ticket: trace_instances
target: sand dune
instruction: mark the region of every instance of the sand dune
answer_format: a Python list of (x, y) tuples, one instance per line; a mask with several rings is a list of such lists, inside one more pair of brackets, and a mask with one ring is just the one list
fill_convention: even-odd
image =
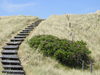
[[(92, 52), (91, 56), (95, 59), (93, 75), (100, 75), (100, 44), (99, 39), (100, 41), (100, 34), (99, 36), (100, 30), (100, 12), (98, 11), (95, 13), (86, 14), (78, 15), (69, 14), (59, 15), (55, 15), (51, 16), (37, 26), (30, 34), (22, 44), (20, 47), (19, 52), (19, 56), (21, 60), (23, 67), (24, 65), (24, 70), (25, 70), (27, 75), (91, 75), (90, 71), (88, 70), (84, 71), (76, 69), (71, 69), (67, 67), (65, 67), (60, 64), (54, 59), (48, 58), (50, 57), (45, 57), (40, 53), (38, 52), (38, 48), (36, 51), (30, 48), (27, 41), (32, 37), (36, 35), (48, 34), (56, 36), (60, 38), (63, 38), (76, 41), (77, 40), (82, 40), (86, 42), (87, 44), (87, 46)], [(0, 42), (0, 47), (3, 46), (6, 41), (7, 41), (18, 32), (24, 28), (28, 24), (32, 23), (37, 17), (33, 17), (29, 16), (30, 17), (22, 16), (13, 16), (11, 17), (1, 17), (0, 20), (0, 37), (1, 35)], [(1, 64), (0, 66), (0, 71), (1, 69)]]

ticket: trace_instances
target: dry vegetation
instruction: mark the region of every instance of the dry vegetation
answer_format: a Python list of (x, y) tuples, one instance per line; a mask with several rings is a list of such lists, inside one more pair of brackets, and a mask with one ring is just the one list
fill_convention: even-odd
[(4, 43), (6, 41), (10, 38), (13, 37), (11, 36), (16, 34), (16, 33), (24, 28), (26, 28), (24, 27), (32, 23), (33, 21), (34, 23), (34, 20), (38, 17), (26, 16), (6, 16), (4, 17), (0, 17), (0, 50), (1, 48), (1, 47)]
[[(7, 42), (15, 35), (24, 28), (28, 25), (32, 23), (37, 19), (39, 19), (37, 17), (27, 16), (4, 16), (6, 17), (2, 16), (0, 18), (0, 50), (1, 52), (2, 48), (5, 44)], [(0, 62), (0, 75), (1, 75), (2, 67)], [(1, 55), (1, 54), (0, 53), (0, 55)]]
[[(99, 40), (100, 36), (99, 34), (100, 32), (100, 14), (94, 13), (95, 14), (79, 15), (69, 15), (69, 21), (66, 16), (67, 15), (63, 15), (59, 16), (55, 15), (50, 17), (45, 21), (40, 24), (35, 30), (32, 34), (31, 37), (35, 35), (48, 34), (56, 36), (60, 38), (66, 38), (72, 40), (72, 39), (75, 40), (81, 40), (85, 41), (88, 45), (88, 46), (92, 52), (92, 57), (95, 58), (95, 61), (98, 61), (99, 64), (100, 58), (100, 45), (99, 47), (100, 43), (100, 38)], [(69, 26), (69, 23), (71, 23), (71, 26)]]
[[(99, 36), (100, 30), (100, 15), (99, 17), (100, 13), (98, 11), (97, 13), (82, 15), (59, 15), (61, 16), (54, 15), (50, 17), (46, 20), (42, 22), (39, 26), (34, 29), (22, 44), (21, 44), (19, 52), (19, 56), (21, 59), (22, 64), (24, 67), (25, 72), (26, 70), (26, 75), (96, 75), (100, 75), (100, 45), (99, 47), (100, 41), (99, 43), (100, 34)], [(38, 52), (38, 48), (36, 51), (30, 48), (27, 42), (30, 38), (36, 35), (40, 35), (42, 34), (48, 34), (56, 36), (60, 38), (65, 38), (71, 40), (81, 40), (85, 41), (88, 45), (88, 47), (92, 52), (91, 56), (95, 59), (94, 68), (93, 73), (91, 74), (89, 71), (89, 70), (84, 71), (76, 69), (71, 69), (67, 67), (65, 67), (60, 64), (55, 60), (48, 57), (44, 57), (41, 53)], [(7, 28), (6, 33), (4, 30), (5, 28), (2, 29), (4, 31), (1, 33), (0, 31), (0, 36), (2, 33), (3, 36), (4, 32), (5, 32), (5, 38), (0, 38), (0, 41), (1, 39), (8, 39), (11, 37), (6, 37), (7, 33), (8, 35), (7, 31), (11, 31), (10, 30), (7, 26), (8, 30)], [(21, 25), (22, 21), (18, 20), (16, 20), (20, 22), (18, 24), (14, 23), (14, 21), (10, 21), (9, 26), (11, 26), (13, 22), (13, 25), (16, 24), (16, 26), (20, 24)], [(18, 29), (23, 29), (27, 22), (25, 22), (26, 20), (24, 22), (25, 25), (22, 26), (23, 28), (22, 28), (18, 26)], [(15, 32), (16, 33), (19, 30), (16, 30)], [(11, 36), (10, 33), (9, 36)], [(5, 23), (4, 25), (6, 25)], [(1, 41), (0, 42), (1, 45)], [(1, 27), (0, 28), (1, 30)], [(14, 31), (14, 28), (13, 29)]]
[[(94, 14), (77, 15), (59, 15), (61, 16), (54, 15), (50, 17), (46, 20), (41, 23), (31, 34), (28, 39), (36, 35), (48, 34), (56, 36), (60, 38), (64, 38), (72, 40), (81, 40), (85, 41), (88, 45), (88, 47), (92, 52), (91, 56), (92, 56), (94, 60), (95, 58), (94, 69), (93, 75), (100, 75), (100, 46), (99, 48), (100, 41), (99, 43), (100, 34), (99, 36), (100, 30), (100, 18), (99, 20), (100, 16), (99, 17), (100, 13), (92, 13)], [(24, 64), (23, 65), (28, 68), (25, 68), (27, 74), (30, 73), (30, 75), (36, 75), (34, 74), (41, 75), (67, 75), (65, 74), (74, 75), (90, 75), (92, 74), (88, 71), (85, 71), (83, 72), (79, 70), (74, 69), (72, 70), (66, 69), (62, 67), (59, 67), (58, 62), (50, 59), (51, 58), (46, 58), (46, 57), (44, 58), (42, 54), (38, 54), (38, 52), (36, 53), (34, 52), (31, 54), (26, 51), (29, 51), (25, 49), (25, 51), (23, 48), (24, 51), (21, 51), (22, 49), (20, 50), (21, 52), (19, 52), (19, 53), (21, 57), (22, 52), (25, 52), (24, 54), (26, 53), (25, 57), (26, 55), (27, 57), (32, 59), (30, 60), (25, 60), (28, 62)], [(24, 55), (22, 59), (23, 61), (24, 57)], [(26, 46), (22, 47), (25, 48), (25, 47)], [(30, 49), (29, 49), (30, 51), (32, 50)], [(30, 64), (32, 65), (27, 65)], [(56, 66), (58, 67), (55, 67)]]

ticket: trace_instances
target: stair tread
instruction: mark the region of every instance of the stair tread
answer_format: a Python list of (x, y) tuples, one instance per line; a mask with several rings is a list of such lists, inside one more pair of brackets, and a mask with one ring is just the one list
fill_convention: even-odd
[(18, 56), (16, 55), (2, 55), (2, 58), (18, 58)]
[(31, 26), (29, 26), (24, 29), (33, 29), (35, 27)]
[(34, 29), (30, 28), (25, 28), (25, 31), (27, 29), (31, 31)]
[(18, 33), (21, 34), (30, 34), (28, 33)]
[(33, 26), (31, 25), (33, 24), (26, 26), (28, 27)]
[(19, 32), (22, 33), (30, 33), (30, 31), (21, 31), (23, 32)]
[(6, 73), (8, 75), (25, 75), (25, 72), (22, 70), (6, 70), (2, 71), (2, 73)]
[(2, 63), (20, 63), (20, 61), (18, 60), (1, 60)]
[(22, 68), (22, 66), (20, 65), (11, 65), (7, 64), (9, 65), (3, 65), (4, 68), (8, 68), (6, 67), (11, 68)]
[[(25, 72), (22, 70), (5, 70), (1, 72), (5, 73), (23, 73)], [(19, 74), (21, 75), (23, 74)]]
[(30, 31), (30, 29), (25, 29), (22, 31)]
[(29, 29), (25, 29), (22, 31), (32, 31)]
[(26, 38), (26, 36), (16, 35), (18, 36), (13, 37), (16, 38)]
[(15, 49), (20, 47), (18, 45), (12, 46), (14, 45), (6, 45), (8, 46), (4, 46), (3, 49), (9, 49), (7, 48), (11, 49)]
[(15, 39), (11, 39), (11, 41), (23, 41), (25, 39), (21, 38), (13, 38)]
[(2, 53), (17, 53), (17, 50), (3, 50)]
[(18, 49), (2, 49), (5, 50), (14, 50), (18, 51)]
[(26, 28), (34, 28), (34, 26), (29, 26)]
[(23, 32), (19, 32), (22, 33), (30, 33), (27, 31), (21, 31)]
[(18, 45), (22, 43), (19, 41), (11, 42), (13, 41), (9, 42), (8, 41), (7, 45)]
[(29, 33), (20, 33), (17, 35), (29, 35)]
[(27, 29), (34, 29), (31, 27), (26, 27), (28, 28), (24, 28)]
[[(10, 73), (10, 75), (24, 75), (26, 74), (22, 74), (14, 73), (16, 74)], [(3, 75), (9, 75), (9, 74), (4, 72), (5, 74)]]

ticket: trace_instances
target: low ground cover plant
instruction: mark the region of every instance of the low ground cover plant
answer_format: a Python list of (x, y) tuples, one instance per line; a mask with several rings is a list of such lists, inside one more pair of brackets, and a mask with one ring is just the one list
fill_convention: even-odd
[(86, 45), (87, 45), (85, 42), (81, 41), (72, 41), (65, 39), (60, 39), (54, 36), (50, 35), (37, 35), (39, 36), (35, 36), (31, 38), (28, 42), (30, 46), (31, 47), (36, 49), (39, 48), (41, 52), (44, 52), (42, 53), (46, 56), (50, 56), (56, 59), (61, 63), (64, 65), (66, 65), (70, 67), (75, 67), (80, 68), (82, 65), (83, 60), (84, 62), (84, 66), (87, 67), (89, 63), (89, 62), (91, 59), (90, 55), (91, 51), (88, 49)]

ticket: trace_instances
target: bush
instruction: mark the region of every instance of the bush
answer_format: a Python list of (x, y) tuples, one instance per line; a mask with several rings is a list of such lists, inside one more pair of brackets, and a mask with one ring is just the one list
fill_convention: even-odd
[(60, 39), (54, 36), (48, 35), (38, 35), (40, 36), (36, 36), (30, 39), (29, 42), (30, 47), (39, 48), (40, 48), (40, 49), (43, 53), (44, 55), (53, 57), (59, 61), (61, 63), (68, 66), (73, 67), (81, 67), (82, 61), (84, 61), (85, 65), (86, 66), (87, 66), (90, 59), (90, 58), (89, 54), (91, 53), (87, 47), (86, 46), (87, 44), (85, 42), (81, 41), (75, 41), (77, 42), (67, 40), (65, 39)]

